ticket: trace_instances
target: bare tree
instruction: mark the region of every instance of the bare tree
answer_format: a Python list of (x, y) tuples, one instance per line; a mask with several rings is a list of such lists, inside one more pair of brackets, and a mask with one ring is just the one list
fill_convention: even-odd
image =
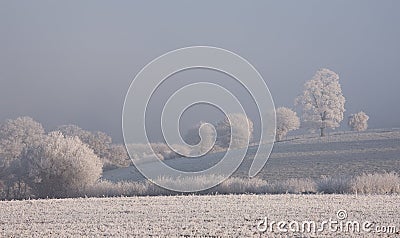
[(328, 69), (319, 69), (312, 79), (305, 83), (304, 88), (305, 88), (303, 94), (296, 99), (296, 104), (299, 104), (303, 106), (303, 114), (302, 118), (305, 125), (309, 126), (312, 129), (319, 129), (321, 137), (325, 135), (324, 130), (327, 128), (336, 128), (340, 126), (340, 123), (343, 119), (345, 99), (342, 93), (338, 74)]
[(357, 131), (359, 132), (364, 131), (368, 128), (368, 124), (369, 116), (362, 111), (359, 112), (355, 114), (351, 114), (349, 117), (348, 124), (352, 129), (353, 131)]
[(300, 120), (296, 113), (292, 110), (288, 108), (284, 107), (280, 107), (276, 109), (276, 121), (277, 119), (276, 128), (276, 140), (279, 141), (283, 139), (289, 131), (299, 129), (300, 124)]

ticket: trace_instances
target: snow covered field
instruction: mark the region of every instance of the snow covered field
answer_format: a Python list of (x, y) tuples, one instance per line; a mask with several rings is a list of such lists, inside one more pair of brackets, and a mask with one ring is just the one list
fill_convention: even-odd
[[(394, 171), (400, 174), (400, 130), (396, 129), (388, 130), (370, 130), (366, 132), (359, 133), (351, 132), (340, 132), (321, 138), (317, 136), (307, 136), (289, 137), (286, 141), (275, 143), (273, 151), (266, 165), (257, 177), (270, 181), (282, 181), (293, 178), (309, 178), (318, 179), (324, 176), (337, 176), (341, 177), (358, 175), (363, 173), (388, 172)], [(208, 168), (219, 161), (222, 157), (223, 153), (216, 153), (196, 159), (184, 158), (179, 158), (165, 161), (169, 166), (187, 171), (196, 171)], [(143, 179), (142, 175), (133, 167), (104, 172), (103, 178), (112, 181), (131, 180), (138, 181)], [(251, 147), (243, 163), (234, 176), (243, 177), (247, 176), (247, 172), (251, 162), (251, 155), (255, 153), (255, 147)], [(151, 167), (151, 163), (146, 165)]]
[[(288, 236), (303, 237), (398, 237), (400, 228), (400, 217), (397, 213), (400, 209), (399, 196), (387, 196), (323, 195), (218, 195), (214, 196), (171, 196), (149, 197), (115, 198), (96, 198), (14, 201), (0, 201), (0, 237), (17, 237), (26, 236), (41, 237), (45, 236), (62, 237), (74, 237), (87, 236), (91, 237), (110, 236), (124, 237), (129, 236), (166, 236), (171, 237), (186, 236), (261, 237), (284, 237)], [(279, 231), (277, 227), (272, 225), (272, 233), (269, 229), (261, 234), (256, 225), (267, 217), (269, 225), (272, 221), (296, 222), (301, 225), (306, 221), (313, 221), (319, 229), (322, 222), (327, 221), (357, 222), (362, 225), (365, 221), (371, 223), (369, 230), (354, 230), (332, 231), (326, 226), (322, 232), (313, 233), (307, 230), (296, 232), (287, 232)], [(344, 210), (347, 218), (342, 220), (338, 218), (337, 211)], [(375, 232), (383, 229), (387, 230), (385, 234)]]

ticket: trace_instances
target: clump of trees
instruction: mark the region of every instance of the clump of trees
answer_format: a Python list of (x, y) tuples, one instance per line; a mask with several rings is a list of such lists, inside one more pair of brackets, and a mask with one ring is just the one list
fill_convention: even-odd
[(344, 105), (345, 101), (339, 81), (339, 75), (328, 69), (324, 68), (319, 70), (318, 70), (311, 80), (305, 83), (303, 94), (296, 99), (296, 104), (301, 105), (303, 112), (302, 118), (305, 125), (313, 130), (318, 129), (321, 137), (325, 135), (325, 129), (328, 128), (334, 129), (340, 126), (340, 122), (343, 120), (345, 109)]
[(368, 128), (368, 124), (369, 116), (362, 111), (359, 112), (354, 114), (349, 115), (348, 124), (351, 128), (353, 131), (357, 131), (359, 132), (364, 131)]
[(93, 132), (85, 130), (75, 125), (64, 125), (57, 128), (62, 134), (68, 137), (77, 137), (84, 143), (90, 147), (94, 152), (102, 161), (104, 170), (114, 169), (120, 167), (125, 167), (130, 165), (130, 161), (128, 153), (123, 145), (118, 145), (112, 144), (112, 138), (104, 132), (97, 131)]
[(100, 132), (91, 133), (76, 126), (64, 126), (53, 132), (47, 134), (41, 124), (28, 117), (20, 117), (14, 120), (8, 120), (0, 125), (0, 197), (17, 199), (29, 197), (62, 197), (73, 196), (83, 191), (89, 186), (93, 185), (99, 178), (106, 163), (116, 167), (128, 166), (130, 161), (124, 146), (111, 144), (111, 138)]
[[(250, 118), (245, 115), (241, 113), (235, 113), (229, 114), (222, 120), (214, 124), (215, 132), (212, 128), (211, 125), (207, 125), (208, 123), (201, 122), (197, 125), (188, 131), (185, 137), (186, 142), (192, 145), (199, 145), (200, 153), (206, 152), (210, 147), (212, 147), (211, 151), (220, 151), (229, 148), (230, 145), (232, 149), (233, 148), (242, 148), (247, 146), (249, 142), (253, 139), (253, 123)], [(200, 130), (202, 130), (202, 138), (200, 138)], [(215, 142), (214, 146), (212, 145), (214, 142), (215, 138)]]
[(288, 132), (294, 130), (299, 129), (300, 125), (300, 120), (296, 112), (286, 107), (280, 107), (276, 109), (276, 141), (280, 141), (285, 137)]

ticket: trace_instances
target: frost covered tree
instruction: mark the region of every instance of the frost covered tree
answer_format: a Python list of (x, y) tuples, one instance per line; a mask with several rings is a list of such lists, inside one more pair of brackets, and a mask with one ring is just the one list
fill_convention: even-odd
[(284, 107), (280, 107), (276, 109), (276, 140), (279, 141), (283, 139), (289, 131), (299, 129), (300, 124), (300, 120), (296, 113), (292, 110), (288, 108)]
[(348, 125), (350, 126), (353, 131), (357, 131), (359, 132), (364, 131), (368, 128), (368, 124), (369, 116), (362, 111), (355, 114), (351, 114), (349, 117), (348, 121)]
[(112, 144), (109, 150), (109, 158), (102, 158), (103, 165), (103, 169), (104, 171), (118, 168), (127, 167), (131, 164), (131, 161), (128, 153), (124, 145), (118, 144)]
[(22, 161), (23, 166), (27, 175), (27, 181), (38, 197), (44, 198), (47, 197), (65, 197), (77, 195), (84, 191), (84, 189), (93, 184), (99, 179), (102, 171), (102, 164), (100, 160), (92, 150), (77, 137), (66, 137), (60, 132), (52, 132), (45, 137), (37, 147), (31, 149), (23, 156)]
[(28, 189), (24, 180), (24, 175), (21, 171), (21, 158), (27, 151), (28, 147), (33, 148), (40, 143), (45, 135), (45, 132), (41, 124), (29, 117), (20, 117), (16, 119), (10, 119), (0, 125), (0, 183), (2, 183), (4, 187), (4, 193), (6, 198), (23, 198), (25, 195)]
[(342, 92), (338, 74), (328, 69), (323, 68), (317, 71), (311, 80), (305, 83), (304, 88), (305, 88), (303, 94), (296, 99), (296, 104), (302, 105), (303, 112), (302, 119), (305, 125), (313, 129), (319, 129), (321, 137), (325, 135), (324, 132), (326, 128), (336, 128), (340, 126), (340, 123), (343, 119), (345, 99)]
[(112, 138), (103, 132), (98, 131), (92, 132), (85, 130), (75, 125), (65, 125), (57, 128), (58, 131), (62, 132), (63, 135), (71, 137), (75, 136), (79, 137), (81, 141), (89, 146), (94, 152), (97, 155), (103, 160), (113, 160), (110, 157), (110, 153), (112, 142)]
[[(203, 154), (213, 147), (214, 147), (215, 141), (214, 139), (216, 135), (214, 130), (209, 123), (201, 122), (192, 128), (188, 131), (185, 137), (185, 141), (191, 145), (199, 145), (198, 149), (199, 150), (194, 152), (197, 154)], [(201, 133), (202, 137), (199, 137)]]
[(45, 132), (41, 124), (29, 117), (19, 117), (19, 118), (12, 120), (11, 119), (0, 125), (0, 158), (2, 159), (0, 162), (0, 167), (5, 166), (11, 162), (11, 161), (20, 157), (26, 147), (37, 144), (43, 137)]
[[(251, 141), (253, 137), (253, 122), (245, 115), (241, 113), (235, 113), (227, 115), (225, 119), (217, 123), (216, 129), (217, 135), (216, 144), (223, 148), (228, 148), (231, 143), (232, 148), (242, 148), (247, 146), (248, 141)], [(236, 133), (232, 135), (233, 141), (231, 142), (231, 127), (235, 129)]]

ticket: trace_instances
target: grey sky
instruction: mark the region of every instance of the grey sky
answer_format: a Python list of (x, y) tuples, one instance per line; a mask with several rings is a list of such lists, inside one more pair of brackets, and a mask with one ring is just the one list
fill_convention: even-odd
[[(121, 112), (126, 91), (135, 74), (152, 59), (171, 50), (192, 45), (209, 45), (224, 48), (234, 52), (249, 60), (259, 71), (267, 82), (277, 106), (293, 106), (294, 98), (301, 92), (304, 82), (312, 77), (318, 68), (327, 67), (340, 74), (343, 91), (347, 100), (346, 114), (363, 110), (370, 115), (370, 128), (400, 127), (400, 92), (400, 80), (398, 72), (400, 64), (400, 1), (392, 0), (378, 1), (318, 1), (240, 1), (143, 1), (139, 3), (125, 1), (0, 1), (0, 120), (25, 115), (31, 116), (50, 129), (62, 124), (73, 123), (90, 130), (102, 130), (112, 135), (116, 141), (121, 141)], [(192, 80), (201, 80), (202, 73), (191, 73)]]

